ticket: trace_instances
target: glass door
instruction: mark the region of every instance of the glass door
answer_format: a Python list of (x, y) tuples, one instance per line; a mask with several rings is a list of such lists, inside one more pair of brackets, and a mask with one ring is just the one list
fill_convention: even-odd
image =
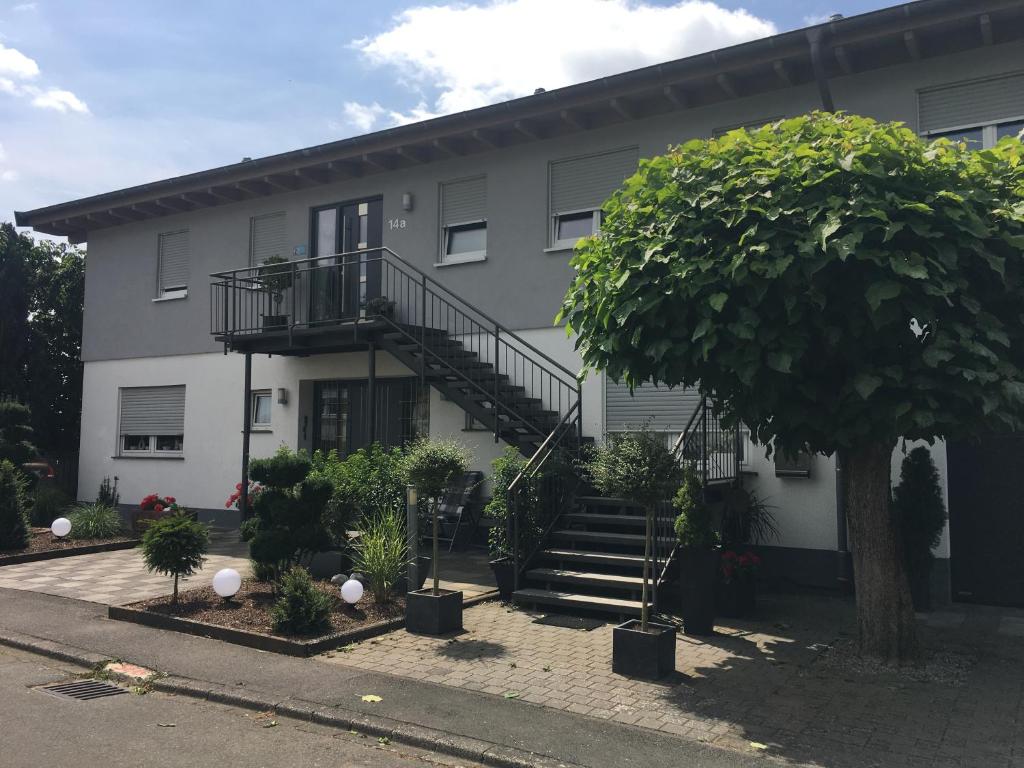
[(427, 434), (429, 422), (429, 387), (420, 387), (418, 379), (412, 378), (377, 379), (375, 389), (375, 436), (369, 435), (369, 393), (367, 380), (341, 380), (316, 382), (314, 388), (314, 416), (313, 449), (327, 452), (335, 449), (342, 458), (377, 441), (388, 448), (402, 446)]
[(311, 283), (311, 320), (314, 324), (358, 318), (368, 299), (380, 296), (380, 253), (379, 249), (382, 243), (382, 200), (378, 199), (325, 206), (313, 210), (312, 234), (313, 241), (311, 250), (314, 268)]

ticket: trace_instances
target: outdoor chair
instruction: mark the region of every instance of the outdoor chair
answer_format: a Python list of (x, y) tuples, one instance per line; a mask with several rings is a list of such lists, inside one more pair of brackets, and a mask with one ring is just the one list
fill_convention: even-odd
[(448, 542), (448, 552), (452, 551), (458, 540), (460, 531), (468, 531), (470, 538), (478, 525), (481, 511), (480, 496), (484, 478), (484, 473), (477, 471), (464, 472), (461, 479), (445, 497), (438, 510), (442, 532), (439, 541)]

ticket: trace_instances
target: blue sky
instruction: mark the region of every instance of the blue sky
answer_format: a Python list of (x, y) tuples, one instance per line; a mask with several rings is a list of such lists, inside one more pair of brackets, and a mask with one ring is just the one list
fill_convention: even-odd
[(852, 15), (894, 4), (883, 0), (495, 0), (401, 2), (397, 0), (220, 0), (160, 2), (153, 0), (0, 0), (0, 220), (10, 220), (14, 209), (25, 210), (143, 182), (336, 139), (421, 118), (523, 95), (540, 86), (552, 88), (812, 24), (835, 12)]

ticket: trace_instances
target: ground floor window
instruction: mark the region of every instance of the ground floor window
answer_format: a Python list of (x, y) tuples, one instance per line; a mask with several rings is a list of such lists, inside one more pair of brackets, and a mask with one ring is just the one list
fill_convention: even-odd
[(379, 379), (375, 382), (373, 420), (371, 414), (369, 382), (365, 380), (333, 380), (316, 382), (314, 388), (314, 424), (313, 449), (325, 451), (336, 450), (340, 456), (346, 456), (374, 442), (390, 447), (403, 446), (416, 439), (427, 435), (429, 427), (429, 387), (421, 387), (417, 378)]
[(272, 394), (270, 390), (260, 390), (252, 392), (252, 420), (251, 427), (254, 429), (269, 429), (271, 426), (271, 416)]
[(118, 454), (124, 456), (181, 456), (184, 448), (185, 385), (170, 386), (126, 387), (119, 389), (119, 430)]

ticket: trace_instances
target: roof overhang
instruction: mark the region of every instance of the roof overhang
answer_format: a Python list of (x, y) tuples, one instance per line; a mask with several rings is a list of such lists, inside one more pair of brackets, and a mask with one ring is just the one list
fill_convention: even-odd
[(794, 86), (817, 83), (825, 109), (832, 109), (828, 79), (1024, 38), (1024, 0), (920, 0), (913, 2), (579, 84), (472, 110), (294, 151), (260, 158), (15, 214), (16, 224), (82, 242), (90, 231), (305, 188), (584, 131)]

